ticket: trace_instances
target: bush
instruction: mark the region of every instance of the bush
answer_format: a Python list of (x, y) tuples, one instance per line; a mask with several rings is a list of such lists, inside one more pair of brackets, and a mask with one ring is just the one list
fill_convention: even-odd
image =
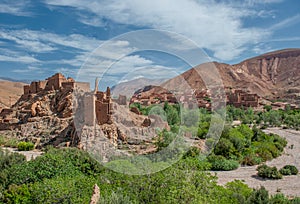
[(18, 143), (17, 147), (19, 151), (27, 151), (35, 149), (34, 148), (34, 144), (30, 142), (21, 142), (19, 143)]
[(295, 197), (297, 198), (294, 198), (291, 200), (290, 201), (291, 204), (299, 204), (300, 202), (300, 197)]
[(64, 175), (74, 176), (82, 173), (83, 174), (88, 176), (98, 174), (101, 170), (100, 164), (97, 161), (90, 157), (88, 153), (79, 150), (74, 148), (70, 148), (68, 149), (51, 149), (47, 152), (41, 156), (35, 159), (28, 162), (17, 165), (12, 166), (9, 170), (8, 181), (5, 185), (14, 184), (18, 184), (16, 185), (38, 182), (42, 181), (47, 178), (50, 179), (59, 176), (66, 176)]
[(111, 195), (106, 196), (108, 197), (102, 196), (100, 199), (99, 204), (114, 204), (118, 203), (127, 204), (132, 204), (137, 203), (136, 201), (132, 202), (128, 196), (125, 196), (118, 192), (117, 193), (113, 192), (112, 191)]
[(268, 191), (264, 188), (266, 187), (261, 186), (260, 189), (256, 190), (254, 190), (247, 201), (247, 203), (252, 204), (269, 204), (269, 196)]
[(1, 204), (1, 192), (3, 192), (3, 190), (1, 188), (4, 187), (10, 177), (9, 174), (10, 171), (9, 170), (12, 166), (19, 165), (20, 165), (26, 162), (26, 157), (23, 155), (16, 153), (12, 153), (6, 150), (7, 151), (3, 151), (0, 147), (0, 202)]
[(247, 165), (251, 166), (260, 164), (263, 161), (262, 158), (257, 156), (253, 154), (249, 154), (251, 155), (244, 156), (244, 157), (241, 163), (243, 165)]
[(263, 178), (278, 179), (282, 179), (282, 174), (278, 171), (276, 167), (270, 167), (264, 164), (262, 165), (261, 165), (257, 167), (258, 175), (259, 176)]
[(289, 170), (291, 169), (285, 169), (283, 168), (278, 171), (281, 173), (281, 174), (286, 176), (287, 175), (292, 175), (291, 171)]
[(277, 194), (271, 197), (270, 202), (272, 204), (286, 204), (290, 203), (289, 199), (284, 196), (284, 195), (280, 193), (281, 194)]
[(16, 164), (20, 164), (26, 161), (26, 157), (25, 156), (18, 153), (13, 152), (5, 151), (0, 148), (0, 171), (10, 167)]
[(233, 145), (230, 140), (229, 140), (225, 138), (221, 138), (215, 147), (214, 152), (217, 155), (221, 155), (227, 158), (228, 158), (232, 155), (235, 150), (234, 146)]
[(285, 165), (284, 167), (280, 169), (280, 173), (283, 175), (297, 175), (298, 173), (298, 169), (293, 165)]
[(97, 179), (82, 175), (79, 175), (74, 177), (60, 177), (49, 179), (45, 179), (41, 182), (37, 182), (30, 185), (22, 185), (18, 186), (14, 184), (10, 185), (8, 189), (4, 193), (4, 197), (3, 199), (4, 203), (89, 203), (92, 194), (93, 186), (96, 182)]
[(208, 160), (212, 165), (211, 170), (222, 171), (222, 170), (227, 171), (238, 169), (239, 165), (238, 161), (232, 160), (228, 160), (222, 156), (218, 155), (211, 155), (213, 156), (209, 156)]
[(247, 186), (248, 185), (239, 180), (235, 180), (231, 182), (228, 182), (226, 185), (226, 186), (228, 190), (230, 190), (229, 194), (228, 192), (228, 196), (229, 196), (236, 199), (237, 203), (246, 203), (246, 201), (249, 197), (251, 194), (253, 190)]

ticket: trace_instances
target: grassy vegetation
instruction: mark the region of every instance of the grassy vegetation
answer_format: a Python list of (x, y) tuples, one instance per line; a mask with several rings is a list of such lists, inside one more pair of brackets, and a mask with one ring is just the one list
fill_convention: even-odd
[(0, 146), (4, 146), (9, 147), (16, 148), (19, 142), (17, 139), (13, 138), (9, 138), (5, 136), (0, 135)]
[(157, 173), (140, 176), (133, 176), (117, 173), (105, 168), (95, 161), (85, 152), (75, 149), (70, 148), (68, 149), (50, 149), (43, 155), (31, 161), (26, 162), (24, 157), (18, 154), (12, 154), (1, 151), (0, 164), (0, 202), (7, 203), (88, 203), (92, 193), (93, 185), (96, 184), (100, 187), (101, 195), (101, 199), (100, 203), (225, 203), (259, 203), (261, 199), (271, 204), (273, 200), (284, 200), (288, 203), (293, 203), (282, 195), (270, 197), (264, 188), (258, 189), (252, 189), (240, 181), (229, 182), (225, 187), (217, 185), (216, 177), (209, 174), (204, 171), (207, 164), (194, 155), (192, 150), (181, 160), (173, 166)]

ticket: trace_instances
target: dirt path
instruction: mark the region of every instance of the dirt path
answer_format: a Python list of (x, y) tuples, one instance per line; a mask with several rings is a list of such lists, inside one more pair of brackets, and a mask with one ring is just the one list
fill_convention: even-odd
[[(218, 183), (222, 185), (226, 184), (228, 182), (236, 180), (242, 180), (252, 188), (258, 188), (263, 185), (271, 194), (281, 192), (288, 196), (300, 196), (300, 174), (291, 176), (284, 176), (283, 179), (277, 180), (273, 180), (263, 179), (257, 176), (256, 166), (245, 167), (241, 167), (236, 170), (232, 171), (222, 171), (216, 172), (218, 177)], [(285, 129), (274, 128), (270, 128), (264, 131), (267, 133), (274, 133), (279, 135), (285, 138), (288, 142), (283, 154), (279, 157), (271, 161), (267, 162), (267, 165), (274, 166), (280, 168), (288, 164), (295, 165), (300, 170), (300, 131)], [(292, 150), (289, 146), (293, 145)]]
[(42, 154), (44, 153), (42, 152), (37, 150), (27, 151), (18, 151), (17, 148), (3, 147), (2, 148), (3, 150), (7, 150), (11, 152), (15, 152), (21, 154), (25, 156), (27, 161), (30, 161), (31, 159), (35, 159), (36, 157), (41, 155)]

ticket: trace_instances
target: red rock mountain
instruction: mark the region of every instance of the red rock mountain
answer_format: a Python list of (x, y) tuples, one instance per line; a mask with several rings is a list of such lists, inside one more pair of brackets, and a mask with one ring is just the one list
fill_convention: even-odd
[[(276, 98), (295, 99), (300, 100), (300, 49), (286, 49), (268, 53), (252, 58), (248, 59), (237, 64), (232, 65), (215, 62), (207, 63), (199, 65), (189, 70), (174, 78), (167, 81), (160, 86), (162, 86), (171, 90), (175, 87), (180, 89), (180, 88), (184, 83), (188, 83), (191, 88), (205, 88), (202, 78), (213, 80), (218, 76), (211, 71), (213, 66), (216, 67), (222, 79), (224, 86), (239, 89), (247, 90), (253, 93), (256, 93), (262, 97), (269, 98)], [(200, 70), (203, 74), (202, 77), (198, 74)]]

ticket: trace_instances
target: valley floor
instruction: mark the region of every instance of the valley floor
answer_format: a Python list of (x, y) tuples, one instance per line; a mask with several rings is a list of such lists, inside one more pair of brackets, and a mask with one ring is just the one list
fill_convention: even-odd
[[(284, 176), (283, 179), (277, 180), (263, 179), (257, 176), (256, 166), (247, 166), (245, 167), (241, 167), (236, 170), (232, 171), (220, 171), (216, 172), (218, 179), (218, 184), (224, 185), (228, 182), (236, 180), (242, 180), (251, 187), (256, 188), (263, 186), (268, 190), (270, 194), (275, 194), (279, 192), (292, 197), (296, 196), (300, 196), (300, 175)], [(279, 157), (271, 161), (265, 163), (270, 166), (275, 166), (279, 169), (285, 165), (295, 165), (300, 170), (300, 131), (298, 131), (287, 129), (274, 128), (270, 128), (263, 131), (267, 133), (274, 133), (286, 138), (288, 143), (285, 149), (283, 154)]]

